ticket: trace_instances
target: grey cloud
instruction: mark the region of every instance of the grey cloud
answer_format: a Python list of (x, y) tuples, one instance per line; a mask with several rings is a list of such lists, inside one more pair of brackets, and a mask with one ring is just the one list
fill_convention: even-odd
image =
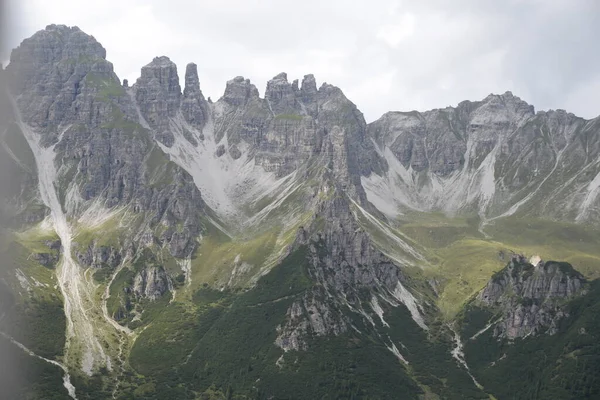
[[(249, 77), (263, 93), (266, 81), (281, 71), (287, 71), (290, 79), (300, 78), (307, 73), (314, 73), (319, 84), (326, 82), (339, 86), (362, 110), (369, 121), (389, 110), (422, 110), (453, 105), (465, 99), (478, 100), (493, 92), (502, 93), (509, 90), (540, 109), (565, 108), (588, 119), (600, 114), (600, 92), (590, 89), (600, 86), (600, 55), (594, 50), (600, 33), (600, 3), (595, 0), (509, 0), (500, 2), (496, 0), (445, 0), (354, 2), (341, 1), (235, 0), (190, 2), (181, 0), (115, 2), (113, 19), (96, 10), (85, 14), (85, 7), (71, 13), (52, 13), (52, 6), (41, 0), (29, 0), (28, 5), (37, 7), (62, 20), (24, 19), (19, 26), (27, 27), (20, 39), (51, 22), (76, 25), (92, 34), (105, 46), (118, 74), (132, 81), (139, 76), (139, 69), (155, 56), (166, 55), (176, 62), (183, 76), (183, 67), (190, 61), (197, 62), (202, 90), (214, 99), (222, 95), (226, 81), (237, 75)], [(132, 30), (145, 28), (142, 20), (152, 16), (151, 27), (142, 40), (128, 40)]]

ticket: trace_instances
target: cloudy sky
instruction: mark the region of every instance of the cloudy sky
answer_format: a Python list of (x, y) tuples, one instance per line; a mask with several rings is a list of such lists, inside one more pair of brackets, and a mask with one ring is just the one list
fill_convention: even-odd
[[(16, 47), (22, 40), (51, 23), (76, 25), (102, 43), (119, 77), (135, 81), (141, 68), (156, 56), (167, 55), (177, 64), (181, 75), (189, 61), (197, 62), (202, 91), (216, 101), (222, 94), (226, 81), (238, 75), (250, 78), (263, 94), (268, 79), (283, 71), (288, 73), (290, 81), (309, 73), (315, 74), (318, 85), (325, 82), (339, 86), (363, 112), (369, 122), (390, 110), (423, 110), (454, 105), (465, 99), (478, 100), (491, 93), (503, 93), (508, 90), (540, 109), (565, 109), (583, 117), (592, 118), (600, 114), (600, 0), (381, 0), (359, 1), (335, 0), (196, 0), (111, 0), (88, 2), (77, 0), (8, 0), (8, 48)], [(1, 60), (9, 59), (5, 51)]]

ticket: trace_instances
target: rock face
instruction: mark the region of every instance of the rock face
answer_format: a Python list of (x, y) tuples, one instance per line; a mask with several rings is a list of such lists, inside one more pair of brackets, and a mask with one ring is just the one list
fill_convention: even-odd
[[(25, 308), (50, 298), (64, 302), (68, 344), (76, 346), (62, 358), (74, 378), (78, 372), (74, 366), (87, 363), (92, 349), (93, 372), (104, 373), (102, 393), (136, 397), (142, 382), (150, 397), (169, 397), (170, 371), (178, 370), (180, 393), (203, 395), (204, 383), (226, 388), (224, 368), (233, 364), (240, 378), (235, 392), (255, 393), (262, 398), (285, 398), (269, 385), (274, 352), (283, 353), (275, 365), (299, 371), (309, 365), (340, 377), (340, 391), (315, 380), (314, 397), (363, 397), (370, 388), (358, 386), (352, 375), (371, 365), (393, 379), (394, 394), (377, 386), (374, 396), (418, 398), (420, 386), (441, 398), (488, 397), (471, 381), (480, 378), (471, 358), (456, 332), (456, 348), (452, 352), (450, 330), (441, 324), (436, 302), (446, 289), (443, 277), (419, 267), (437, 263), (438, 252), (406, 236), (397, 216), (405, 211), (437, 211), (469, 217), (481, 217), (483, 230), (494, 218), (513, 214), (592, 224), (600, 222), (600, 119), (587, 121), (561, 110), (536, 113), (533, 107), (509, 92), (426, 112), (389, 112), (370, 125), (341, 89), (307, 74), (298, 80), (281, 72), (268, 81), (263, 98), (251, 81), (239, 76), (227, 82), (223, 96), (216, 102), (204, 99), (197, 64), (189, 63), (183, 72), (166, 56), (156, 57), (143, 67), (134, 85), (117, 77), (102, 45), (75, 27), (51, 25), (24, 41), (12, 54), (9, 66), (0, 75), (10, 90), (0, 93), (0, 110), (10, 110), (0, 121), (0, 186), (10, 185), (10, 197), (3, 191), (1, 225), (8, 220), (28, 262), (11, 271), (0, 270), (0, 282)], [(486, 331), (488, 336), (510, 339), (563, 332), (563, 321), (587, 297), (578, 297), (592, 286), (566, 263), (516, 258), (488, 283), (464, 314), (471, 318), (459, 334)], [(359, 347), (349, 364), (336, 366), (343, 354)], [(78, 398), (87, 397), (85, 379), (76, 379)], [(120, 348), (130, 330), (136, 339), (133, 348)], [(158, 312), (174, 322), (173, 328), (151, 318)], [(139, 355), (154, 351), (157, 342), (166, 347), (140, 363)], [(62, 242), (42, 243), (59, 230)], [(146, 377), (139, 381), (129, 368), (135, 365)], [(308, 387), (288, 373), (292, 387)], [(223, 346), (216, 357), (210, 353), (221, 339)], [(245, 340), (248, 331), (259, 333), (252, 341)], [(295, 262), (278, 265), (287, 254)], [(414, 383), (414, 394), (400, 392)], [(200, 373), (202, 380), (185, 380)], [(175, 353), (187, 356), (164, 360)], [(229, 323), (238, 320), (242, 329)]]
[(494, 325), (494, 336), (514, 338), (544, 333), (552, 334), (556, 332), (558, 321), (568, 314), (561, 306), (566, 301), (582, 293), (586, 282), (583, 276), (572, 268), (569, 264), (550, 261), (538, 261), (536, 265), (532, 265), (523, 256), (515, 256), (505, 269), (495, 275), (478, 296), (478, 300), (487, 307), (501, 310), (502, 318)]
[[(183, 94), (183, 100), (181, 105), (181, 109), (183, 116), (187, 122), (201, 132), (209, 118), (209, 110), (208, 105), (200, 89), (200, 86), (197, 69), (197, 65), (193, 63), (189, 63), (186, 68), (185, 79), (185, 88)], [(193, 145), (197, 145), (192, 138), (191, 142)]]
[(137, 297), (146, 298), (151, 300), (155, 300), (161, 297), (169, 290), (170, 284), (167, 274), (162, 267), (147, 267), (135, 275), (133, 286), (133, 292)]
[[(347, 331), (351, 324), (343, 310), (349, 310), (359, 314), (372, 324), (373, 320), (363, 309), (361, 303), (366, 300), (371, 302), (375, 313), (383, 312), (379, 306), (378, 298), (385, 304), (392, 307), (404, 306), (409, 310), (415, 322), (424, 329), (428, 329), (424, 321), (423, 310), (413, 296), (403, 285), (409, 279), (402, 274), (400, 268), (374, 246), (369, 236), (358, 224), (352, 213), (350, 202), (345, 192), (334, 186), (332, 193), (317, 205), (317, 213), (310, 227), (299, 229), (294, 247), (304, 246), (308, 248), (310, 268), (308, 272), (314, 282), (318, 282), (318, 289), (311, 290), (299, 301), (294, 302), (287, 312), (285, 324), (277, 328), (278, 334), (275, 344), (285, 350), (302, 350), (307, 348), (306, 338), (308, 334), (319, 335), (338, 335)], [(374, 293), (370, 299), (364, 299), (364, 293)]]
[(286, 323), (282, 326), (278, 326), (277, 331), (276, 345), (285, 351), (294, 350), (306, 350), (308, 346), (305, 339), (311, 335), (319, 336), (332, 335), (338, 335), (347, 331), (348, 327), (348, 322), (338, 308), (325, 302), (326, 292), (315, 291), (303, 296), (302, 300), (294, 302), (288, 310), (286, 314)]
[[(260, 98), (255, 86), (240, 76), (228, 82), (224, 96), (215, 104), (215, 137), (218, 141), (225, 137), (230, 145), (236, 145), (238, 150), (245, 148), (251, 158), (266, 171), (275, 173), (280, 177), (290, 174), (313, 157), (337, 157), (338, 179), (345, 184), (353, 197), (364, 203), (366, 199), (360, 181), (360, 173), (369, 174), (372, 170), (380, 171), (382, 165), (376, 155), (374, 147), (366, 134), (367, 126), (363, 116), (353, 103), (348, 100), (340, 89), (325, 83), (317, 90), (314, 76), (306, 74), (299, 89), (297, 82), (289, 83), (286, 73), (280, 73), (267, 83), (265, 99)], [(239, 154), (234, 149), (232, 157)]]
[(75, 250), (77, 259), (82, 266), (97, 268), (107, 267), (112, 270), (116, 268), (122, 262), (121, 250), (110, 246), (99, 246), (95, 243), (89, 245), (83, 252)]
[(499, 95), (491, 95), (478, 102), (464, 101), (455, 108), (451, 107), (424, 112), (391, 112), (369, 125), (369, 135), (376, 142), (380, 156), (386, 161), (385, 174), (363, 174), (362, 182), (370, 200), (388, 215), (396, 215), (408, 209), (439, 210), (451, 213), (462, 212), (474, 212), (485, 218), (518, 213), (573, 221), (598, 220), (596, 178), (600, 172), (596, 160), (600, 150), (598, 119), (586, 121), (562, 110), (535, 113), (534, 108), (509, 92)]
[(242, 106), (247, 104), (250, 100), (259, 98), (259, 92), (255, 85), (251, 84), (249, 79), (245, 79), (243, 76), (238, 76), (227, 82), (224, 94), (222, 98), (223, 101), (232, 106)]
[(61, 248), (61, 243), (59, 239), (55, 241), (45, 241), (44, 243), (48, 248), (48, 252), (32, 253), (31, 257), (42, 265), (48, 268), (53, 268), (58, 264)]
[[(165, 118), (179, 112), (181, 96), (176, 69), (167, 57), (159, 57), (142, 69), (142, 75), (136, 84), (134, 99), (127, 95), (113, 71), (112, 64), (105, 60), (105, 51), (95, 39), (77, 29), (59, 25), (50, 25), (22, 43), (12, 54), (6, 73), (11, 83), (11, 94), (15, 98), (22, 121), (38, 135), (42, 146), (55, 145), (56, 156), (54, 162), (61, 183), (58, 189), (63, 206), (71, 216), (75, 218), (93, 202), (100, 200), (104, 208), (129, 207), (145, 219), (140, 235), (153, 231), (161, 224), (168, 228), (156, 239), (180, 257), (188, 255), (195, 247), (195, 238), (200, 232), (199, 218), (204, 206), (200, 193), (189, 174), (167, 160), (165, 155), (153, 148), (153, 142), (146, 128), (139, 123), (138, 107), (143, 117), (156, 128), (162, 142), (169, 143), (168, 122)], [(203, 100), (198, 90), (191, 88), (187, 99)], [(174, 234), (177, 223), (185, 228), (178, 234)], [(191, 113), (197, 116), (198, 112), (192, 106)]]

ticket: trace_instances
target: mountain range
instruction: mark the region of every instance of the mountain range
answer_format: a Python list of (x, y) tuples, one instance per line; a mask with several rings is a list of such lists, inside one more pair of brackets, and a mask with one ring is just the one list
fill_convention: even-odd
[(0, 72), (2, 109), (9, 111), (0, 123), (3, 196), (0, 285), (0, 346), (13, 362), (3, 367), (15, 384), (6, 399), (359, 399), (576, 399), (600, 397), (600, 326), (595, 318), (600, 300), (600, 118), (585, 120), (563, 110), (538, 111), (510, 92), (427, 112), (389, 112), (370, 124), (339, 88), (324, 82), (319, 87), (313, 74), (291, 82), (283, 72), (269, 80), (263, 98), (251, 82), (240, 75), (226, 82), (224, 95), (215, 102), (203, 97), (196, 63), (186, 65), (183, 91), (176, 65), (166, 56), (157, 57), (141, 68), (140, 77), (132, 84), (117, 77), (102, 45), (78, 28), (51, 24), (14, 48), (8, 66)]

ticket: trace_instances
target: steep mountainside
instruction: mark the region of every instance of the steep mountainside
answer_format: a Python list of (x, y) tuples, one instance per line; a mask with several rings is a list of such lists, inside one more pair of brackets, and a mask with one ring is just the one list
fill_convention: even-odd
[[(223, 96), (216, 102), (204, 99), (195, 63), (186, 65), (183, 90), (176, 65), (166, 56), (157, 57), (141, 68), (140, 77), (131, 85), (118, 79), (102, 45), (76, 27), (51, 25), (20, 43), (0, 77), (7, 85), (0, 98), (9, 115), (0, 122), (2, 182), (10, 190), (3, 200), (2, 254), (9, 262), (0, 269), (0, 345), (20, 360), (19, 368), (27, 372), (13, 398), (140, 399), (368, 398), (479, 399), (511, 397), (519, 384), (502, 388), (490, 371), (491, 355), (505, 350), (507, 366), (519, 361), (518, 348), (567, 341), (581, 323), (591, 337), (600, 333), (589, 321), (596, 279), (600, 274), (600, 122), (583, 120), (563, 111), (534, 112), (533, 107), (509, 93), (426, 113), (388, 113), (370, 125), (340, 89), (324, 82), (319, 88), (312, 74), (290, 83), (285, 72), (268, 81), (264, 98), (250, 81), (240, 76), (227, 82)], [(561, 386), (561, 398), (597, 390), (594, 382), (583, 379), (575, 389)], [(539, 395), (553, 386), (551, 379), (532, 370)], [(508, 256), (513, 251), (571, 263), (548, 262)], [(476, 355), (484, 340), (494, 341), (493, 351)], [(563, 366), (574, 353), (553, 355)], [(581, 372), (591, 376), (598, 372), (595, 362)]]
[(450, 107), (421, 113), (389, 112), (369, 126), (369, 135), (375, 144), (378, 152), (387, 162), (384, 174), (365, 175), (362, 180), (370, 201), (377, 205), (390, 216), (396, 216), (406, 210), (440, 210), (450, 213), (476, 211), (484, 224), (516, 213), (569, 221), (598, 222), (598, 199), (600, 179), (600, 145), (598, 135), (600, 119), (587, 121), (563, 110), (534, 113), (534, 108), (509, 92), (502, 95), (491, 95), (479, 102), (462, 102), (455, 108)]

